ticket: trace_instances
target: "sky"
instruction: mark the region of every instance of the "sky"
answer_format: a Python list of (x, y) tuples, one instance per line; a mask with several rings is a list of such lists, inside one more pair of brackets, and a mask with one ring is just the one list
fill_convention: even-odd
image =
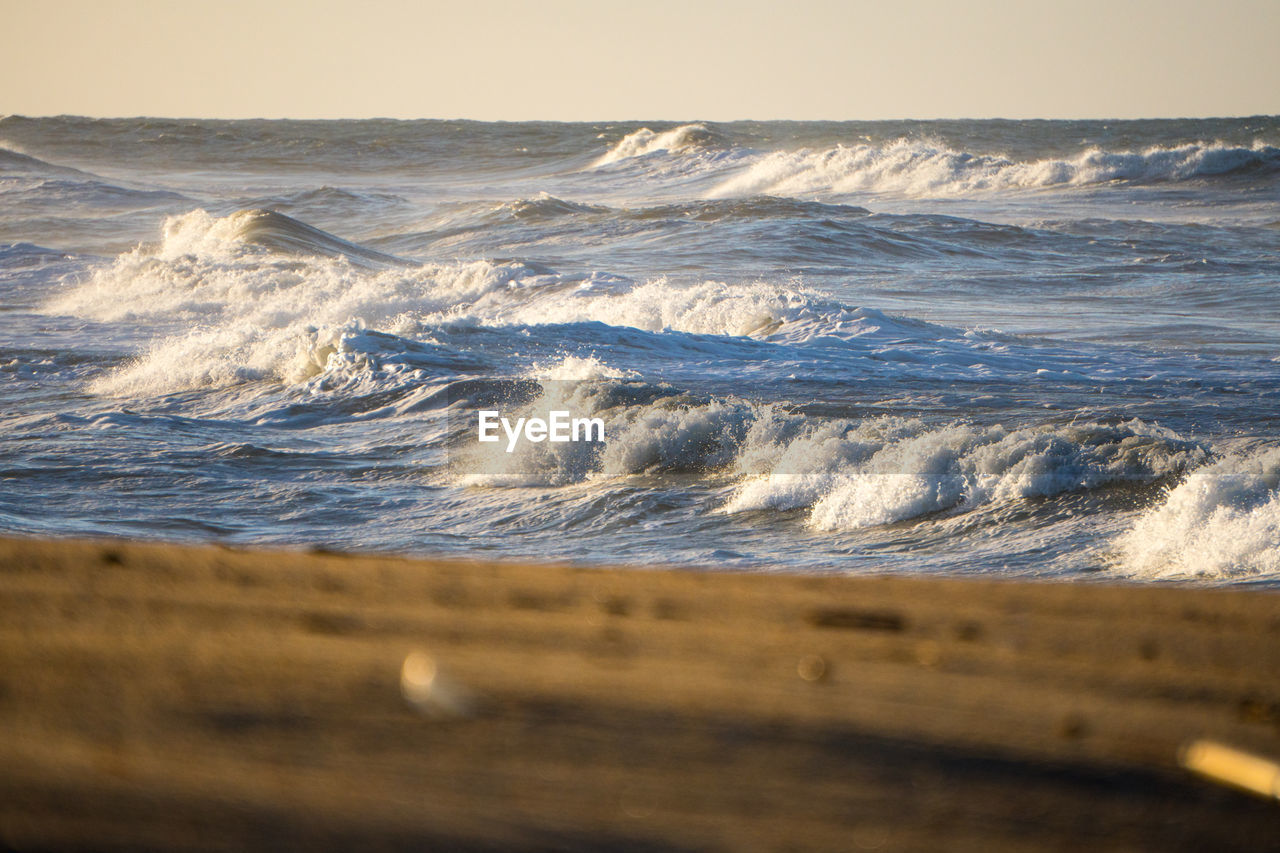
[(1082, 0), (1075, 2), (922, 0), (742, 2), (576, 0), (437, 2), (287, 0), (192, 2), (186, 0), (0, 0), (0, 19), (7, 26), (0, 51), (0, 114), (241, 118), (464, 118), (490, 120), (1029, 118), (1211, 117), (1280, 113), (1280, 0)]

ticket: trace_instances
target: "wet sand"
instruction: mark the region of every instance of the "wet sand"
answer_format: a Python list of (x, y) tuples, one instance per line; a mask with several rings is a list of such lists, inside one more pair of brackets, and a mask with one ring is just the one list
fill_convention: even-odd
[(971, 580), (789, 576), (573, 568), (94, 542), (0, 541), (0, 846), (22, 850), (260, 849), (475, 850), (813, 850), (1274, 849), (1280, 846), (1280, 803), (1206, 781), (1179, 767), (1179, 748), (1202, 737), (1274, 759), (1280, 757), (1280, 597), (1275, 592)]

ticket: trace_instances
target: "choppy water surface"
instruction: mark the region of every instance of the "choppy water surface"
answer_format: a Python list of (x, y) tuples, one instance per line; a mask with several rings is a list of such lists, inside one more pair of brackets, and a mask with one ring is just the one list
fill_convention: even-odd
[[(1134, 122), (1005, 122), (510, 124), (455, 122), (241, 122), (3, 118), (0, 134), (0, 530), (37, 535), (103, 535), (778, 571), (941, 572), (1275, 584), (1280, 564), (1280, 118)], [(527, 413), (553, 404), (606, 421), (603, 444), (525, 444), (501, 460), (503, 477), (478, 476), (467, 466), (466, 419), (486, 399)]]

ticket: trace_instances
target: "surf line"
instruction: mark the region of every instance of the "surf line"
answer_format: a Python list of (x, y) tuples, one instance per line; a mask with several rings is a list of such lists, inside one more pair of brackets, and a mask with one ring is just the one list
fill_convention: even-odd
[(514, 424), (497, 410), (481, 410), (478, 414), (478, 441), (483, 442), (497, 442), (501, 440), (500, 429), (507, 439), (506, 453), (513, 453), (522, 436), (525, 440), (535, 443), (546, 441), (561, 443), (573, 441), (604, 441), (604, 422), (602, 418), (573, 418), (568, 410), (551, 410), (546, 419), (539, 417), (518, 417)]

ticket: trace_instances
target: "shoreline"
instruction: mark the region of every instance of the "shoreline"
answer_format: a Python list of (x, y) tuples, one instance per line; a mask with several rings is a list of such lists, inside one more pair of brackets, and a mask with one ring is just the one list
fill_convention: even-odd
[(946, 577), (792, 575), (539, 565), (106, 541), (0, 539), (0, 766), (0, 845), (17, 849), (340, 849), (354, 844), (385, 849), (1041, 849), (1058, 846), (1110, 849), (1257, 849), (1273, 843), (1280, 805), (1204, 781), (1178, 766), (1180, 749), (1207, 738), (1275, 760), (1280, 752), (1280, 598), (1273, 590)]

